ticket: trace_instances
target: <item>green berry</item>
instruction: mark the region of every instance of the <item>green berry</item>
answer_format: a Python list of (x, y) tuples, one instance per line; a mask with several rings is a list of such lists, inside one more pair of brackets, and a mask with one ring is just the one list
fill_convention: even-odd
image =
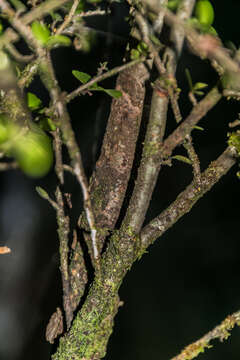
[(195, 15), (201, 25), (209, 26), (209, 28), (212, 24), (214, 20), (214, 10), (212, 5), (210, 1), (208, 0), (198, 0), (196, 4), (195, 11)]
[(47, 174), (51, 167), (53, 162), (53, 154), (51, 142), (50, 138), (42, 131), (34, 132), (36, 131), (30, 131), (21, 137), (15, 142), (12, 153), (23, 172), (28, 176), (36, 178), (41, 177)]

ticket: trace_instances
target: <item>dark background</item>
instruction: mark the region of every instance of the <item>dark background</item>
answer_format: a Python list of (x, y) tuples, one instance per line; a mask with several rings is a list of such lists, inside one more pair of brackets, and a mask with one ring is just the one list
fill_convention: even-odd
[[(239, 268), (239, 228), (238, 224), (240, 183), (236, 175), (239, 167), (235, 166), (194, 208), (149, 249), (148, 254), (135, 264), (125, 279), (119, 294), (124, 304), (116, 318), (114, 332), (109, 343), (107, 359), (169, 359), (178, 353), (183, 347), (197, 339), (217, 325), (229, 314), (240, 309)], [(35, 181), (28, 178), (18, 171), (0, 173), (0, 233), (1, 245), (8, 245), (12, 250), (11, 254), (0, 256), (0, 360), (48, 360), (53, 349), (44, 339), (45, 328), (50, 316), (61, 303), (61, 289), (58, 258), (55, 214), (49, 204), (37, 196), (34, 186), (43, 186), (53, 197), (57, 179), (53, 172), (43, 179)], [(72, 49), (58, 49), (52, 52), (56, 70), (63, 91), (72, 91), (78, 84), (71, 74), (73, 69), (95, 74), (100, 62), (109, 61), (109, 68), (121, 64), (128, 35), (128, 26), (124, 19), (127, 14), (127, 7), (122, 4), (112, 4), (113, 17), (106, 19), (94, 18), (89, 25), (102, 31), (110, 31), (116, 36), (110, 37), (99, 33), (91, 52), (87, 54), (77, 53)], [(85, 95), (73, 101), (69, 107), (77, 137), (80, 145), (87, 173), (91, 174), (105, 127), (111, 100), (107, 95), (97, 93), (90, 96)], [(203, 169), (223, 151), (226, 146), (227, 123), (238, 118), (239, 106), (237, 102), (223, 100), (199, 123), (206, 131), (193, 131), (193, 138)], [(165, 167), (160, 175), (146, 221), (152, 218), (165, 208), (190, 181), (192, 176), (190, 166), (175, 161), (171, 168)], [(177, 74), (178, 83), (182, 91), (180, 99), (181, 110), (184, 116), (189, 113), (191, 106), (186, 94), (188, 89), (184, 71), (186, 67), (190, 70), (194, 81), (208, 82), (209, 88), (216, 83), (216, 75), (207, 61), (203, 62), (191, 54), (185, 46)], [(223, 41), (231, 40), (239, 47), (239, 31), (238, 20), (240, 8), (239, 1), (233, 0), (226, 2), (214, 2), (216, 17), (214, 25)], [(224, 343), (214, 343), (215, 347), (200, 355), (201, 360), (239, 359), (240, 349), (239, 343), (240, 329), (235, 328), (229, 340)], [(73, 194), (72, 225), (81, 210), (81, 193), (78, 185), (72, 177), (66, 174), (65, 190)], [(47, 101), (45, 90), (36, 78), (31, 90)], [(174, 122), (170, 112), (167, 133), (173, 128)], [(102, 83), (107, 88), (113, 88), (115, 79)], [(175, 153), (183, 153), (179, 147)]]

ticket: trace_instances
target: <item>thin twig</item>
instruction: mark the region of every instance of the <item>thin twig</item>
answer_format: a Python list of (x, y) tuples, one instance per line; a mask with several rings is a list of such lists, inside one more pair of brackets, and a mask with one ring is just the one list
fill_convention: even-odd
[(65, 98), (66, 103), (70, 102), (72, 100), (77, 96), (79, 95), (85, 90), (89, 89), (90, 86), (96, 83), (104, 80), (117, 74), (126, 69), (135, 65), (139, 63), (144, 62), (145, 58), (146, 57), (141, 57), (141, 58), (134, 60), (131, 61), (123, 65), (114, 68), (102, 74), (98, 75), (94, 77), (88, 82), (80, 86), (76, 89), (67, 95)]
[(160, 75), (164, 74), (166, 70), (161, 60), (157, 50), (156, 49), (154, 45), (150, 39), (150, 32), (149, 27), (146, 21), (139, 11), (135, 11), (134, 14), (134, 16), (139, 27), (141, 31), (144, 43), (145, 42), (148, 46), (151, 54), (152, 52), (155, 65)]
[(68, 26), (69, 23), (71, 22), (74, 15), (79, 3), (79, 0), (74, 0), (73, 3), (72, 7), (71, 8), (64, 21), (59, 27), (56, 31), (56, 35), (58, 35), (62, 33), (64, 29)]
[(164, 233), (184, 215), (189, 212), (199, 199), (217, 183), (223, 175), (224, 176), (236, 162), (236, 151), (229, 146), (218, 158), (217, 160), (213, 161), (205, 171), (201, 175), (201, 180), (200, 184), (196, 184), (195, 178), (192, 182), (184, 191), (180, 193), (174, 202), (158, 216), (152, 220), (149, 224), (144, 227), (140, 235), (141, 238), (142, 252), (152, 243)]
[(194, 127), (207, 113), (210, 110), (219, 102), (222, 97), (221, 93), (219, 92), (218, 87), (213, 87), (209, 92), (192, 110), (190, 114), (187, 117), (177, 128), (164, 142), (160, 148), (160, 155), (162, 159), (168, 159), (171, 155), (174, 148), (179, 145), (183, 142), (187, 134), (190, 134)]
[(0, 162), (0, 171), (3, 171), (10, 170), (18, 168), (18, 164), (16, 162), (12, 162), (4, 163)]
[(187, 135), (184, 143), (183, 144), (187, 151), (190, 159), (192, 163), (194, 178), (195, 179), (197, 184), (200, 185), (201, 181), (201, 172), (199, 159), (197, 154), (194, 148), (191, 135)]
[(61, 184), (65, 183), (64, 182), (64, 175), (62, 159), (62, 143), (60, 135), (60, 131), (58, 127), (55, 131), (52, 131), (52, 134), (54, 138), (54, 145), (56, 162), (55, 165), (55, 171)]
[(73, 17), (76, 18), (89, 17), (93, 16), (108, 15), (108, 12), (105, 10), (97, 9), (95, 10), (91, 10), (84, 12), (79, 13), (81, 14), (77, 14)]
[(34, 59), (34, 55), (33, 54), (29, 55), (23, 55), (20, 53), (18, 51), (10, 42), (7, 45), (6, 43), (6, 48), (8, 51), (16, 61), (26, 63), (28, 63)]
[(206, 349), (211, 347), (210, 342), (215, 339), (219, 339), (221, 343), (230, 336), (230, 332), (236, 325), (240, 326), (240, 310), (230, 315), (229, 315), (223, 320), (221, 324), (217, 326), (212, 330), (198, 340), (189, 345), (178, 355), (170, 359), (173, 360), (191, 360), (196, 357)]
[(26, 25), (37, 19), (39, 19), (46, 15), (47, 15), (52, 11), (53, 11), (62, 6), (66, 3), (70, 1), (71, 0), (50, 0), (43, 2), (40, 4), (35, 8), (30, 11), (21, 18), (22, 22)]

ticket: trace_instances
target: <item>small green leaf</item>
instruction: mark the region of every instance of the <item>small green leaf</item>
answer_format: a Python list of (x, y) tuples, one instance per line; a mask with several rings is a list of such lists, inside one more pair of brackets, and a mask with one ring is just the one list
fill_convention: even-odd
[(52, 20), (56, 22), (63, 21), (63, 19), (62, 15), (56, 12), (52, 12), (54, 11), (50, 12), (49, 14), (52, 18)]
[(218, 34), (215, 28), (211, 26), (208, 30), (208, 33), (213, 36), (218, 36)]
[(91, 85), (89, 89), (91, 90), (98, 91), (104, 91), (105, 89), (97, 84), (98, 83), (93, 83), (95, 84)]
[(194, 91), (195, 96), (196, 95), (203, 96), (204, 94), (204, 92), (200, 91)]
[(193, 89), (193, 85), (191, 76), (190, 72), (188, 68), (187, 69), (186, 67), (185, 72), (187, 79), (190, 91), (194, 90)]
[(104, 89), (105, 92), (110, 96), (116, 99), (120, 98), (122, 95), (121, 91), (120, 91), (113, 89)]
[(39, 125), (42, 130), (47, 131), (55, 131), (57, 128), (55, 124), (54, 123), (51, 118), (44, 118), (40, 120)]
[(41, 197), (44, 199), (48, 200), (49, 199), (49, 195), (48, 194), (44, 189), (39, 186), (38, 186), (35, 188), (37, 192), (40, 196)]
[(121, 91), (120, 91), (113, 89), (106, 89), (100, 86), (96, 83), (92, 85), (89, 89), (92, 91), (102, 91), (106, 93), (110, 96), (116, 99), (121, 97), (122, 95)]
[(194, 128), (195, 129), (202, 131), (204, 131), (204, 128), (203, 128), (199, 126), (195, 125)]
[(75, 70), (73, 70), (72, 73), (80, 82), (84, 84), (88, 82), (91, 78), (91, 76), (89, 74)]
[(139, 59), (140, 55), (139, 51), (136, 49), (132, 49), (130, 55), (131, 60), (135, 60)]
[(198, 82), (194, 84), (193, 89), (194, 90), (198, 90), (208, 87), (208, 84), (200, 82)]
[(47, 25), (43, 24), (38, 21), (34, 21), (31, 26), (31, 27), (33, 34), (38, 41), (43, 45), (45, 45), (47, 42), (50, 36), (50, 31)]
[(47, 41), (46, 44), (47, 47), (52, 48), (62, 46), (70, 46), (71, 44), (71, 39), (66, 36), (62, 35), (52, 35), (54, 36), (50, 36)]
[(169, 0), (167, 4), (167, 8), (173, 11), (175, 11), (178, 7), (180, 1), (178, 0)]
[(41, 107), (42, 103), (42, 101), (34, 94), (30, 92), (28, 92), (27, 95), (27, 102), (28, 106), (32, 111), (35, 110), (39, 109)]
[(175, 159), (180, 161), (191, 165), (192, 163), (192, 161), (188, 158), (184, 156), (180, 155), (176, 155), (171, 158), (174, 159)]
[(146, 55), (147, 55), (148, 48), (147, 44), (142, 41), (137, 45), (137, 49), (139, 53), (139, 54)]

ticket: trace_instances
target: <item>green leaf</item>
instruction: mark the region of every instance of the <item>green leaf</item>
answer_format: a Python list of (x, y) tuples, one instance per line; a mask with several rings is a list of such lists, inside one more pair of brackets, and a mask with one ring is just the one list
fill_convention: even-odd
[(180, 155), (176, 155), (171, 158), (174, 159), (175, 159), (180, 161), (191, 165), (192, 163), (192, 161), (188, 158), (184, 156)]
[(106, 93), (110, 96), (116, 99), (121, 97), (122, 95), (121, 91), (120, 91), (113, 89), (106, 89), (100, 86), (96, 83), (92, 85), (89, 89), (92, 91), (102, 91)]
[(39, 125), (42, 130), (47, 131), (55, 131), (57, 128), (55, 124), (54, 123), (51, 118), (44, 118), (40, 120)]
[(190, 72), (188, 68), (187, 69), (186, 67), (185, 72), (187, 79), (190, 91), (194, 90), (193, 89), (193, 85), (191, 76)]
[(204, 128), (203, 128), (199, 126), (195, 125), (194, 128), (195, 129), (202, 131), (204, 131)]
[(139, 53), (139, 54), (143, 55), (147, 55), (148, 48), (147, 44), (142, 41), (137, 45), (137, 49)]
[(139, 51), (136, 49), (132, 49), (130, 53), (130, 56), (131, 60), (135, 60), (139, 59), (140, 55)]
[(47, 42), (50, 36), (50, 31), (47, 25), (43, 24), (38, 21), (34, 21), (31, 26), (32, 31), (35, 38), (43, 45), (45, 45)]
[(215, 28), (211, 26), (208, 30), (208, 33), (213, 36), (218, 36), (218, 34)]
[(120, 91), (113, 89), (104, 89), (105, 92), (110, 96), (116, 99), (120, 98), (122, 95), (121, 91)]
[(91, 90), (98, 91), (104, 91), (105, 89), (97, 84), (98, 83), (93, 83), (95, 84), (91, 85), (89, 89)]
[(35, 187), (35, 189), (40, 196), (41, 197), (44, 199), (48, 200), (49, 199), (49, 195), (48, 194), (44, 189), (39, 186)]
[(56, 22), (63, 21), (63, 19), (62, 15), (57, 12), (55, 12), (51, 11), (49, 14), (52, 18), (52, 20)]
[(28, 106), (32, 111), (35, 110), (39, 109), (41, 107), (42, 103), (42, 101), (34, 94), (30, 92), (28, 92), (27, 95), (27, 102)]
[(195, 96), (196, 95), (203, 96), (204, 94), (204, 92), (200, 91), (194, 91)]
[(84, 84), (88, 82), (91, 78), (91, 76), (89, 74), (75, 70), (73, 70), (72, 73), (80, 82)]
[(169, 0), (167, 4), (167, 8), (173, 11), (175, 11), (178, 7), (180, 1), (178, 0)]
[(46, 46), (50, 48), (62, 46), (70, 46), (71, 44), (71, 39), (66, 36), (62, 35), (54, 35), (49, 37), (46, 43)]
[(194, 90), (198, 90), (203, 89), (209, 86), (208, 85), (208, 84), (200, 82), (198, 82), (194, 84), (193, 89)]

